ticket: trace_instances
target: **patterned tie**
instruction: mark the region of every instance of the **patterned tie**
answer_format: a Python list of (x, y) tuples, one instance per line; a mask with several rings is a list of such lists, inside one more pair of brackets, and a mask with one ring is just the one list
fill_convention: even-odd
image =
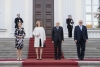
[(57, 28), (56, 26), (57, 30), (59, 29), (58, 25)]
[(80, 30), (82, 31), (82, 26), (80, 26)]

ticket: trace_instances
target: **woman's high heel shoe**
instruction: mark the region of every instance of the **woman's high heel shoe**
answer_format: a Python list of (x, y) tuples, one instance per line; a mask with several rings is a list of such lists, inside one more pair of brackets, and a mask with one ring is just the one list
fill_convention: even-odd
[(20, 60), (18, 57), (17, 60)]
[(42, 60), (41, 58), (40, 60)]
[(39, 60), (39, 58), (36, 59)]

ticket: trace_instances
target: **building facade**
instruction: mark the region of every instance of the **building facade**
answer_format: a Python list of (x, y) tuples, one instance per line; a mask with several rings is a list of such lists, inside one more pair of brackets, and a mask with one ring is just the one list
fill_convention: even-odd
[[(28, 38), (32, 37), (32, 32), (34, 28), (36, 19), (38, 20), (40, 17), (41, 21), (44, 16), (45, 19), (43, 21), (44, 25), (49, 27), (45, 27), (46, 29), (46, 34), (50, 36), (52, 25), (53, 25), (54, 27), (56, 22), (60, 22), (60, 25), (63, 27), (64, 31), (64, 35), (66, 39), (68, 37), (68, 33), (67, 28), (66, 20), (68, 16), (68, 15), (72, 15), (72, 17), (74, 21), (74, 27), (77, 25), (79, 20), (83, 20), (84, 23), (83, 24), (87, 26), (88, 30), (89, 39), (90, 38), (100, 38), (100, 34), (99, 19), (98, 21), (95, 17), (94, 19), (94, 15), (99, 14), (99, 12), (96, 12), (96, 10), (99, 6), (98, 1), (100, 0), (95, 0), (95, 3), (94, 0), (87, 0), (89, 1), (85, 0), (52, 0), (52, 3), (51, 0), (45, 0), (43, 1), (41, 0), (0, 0), (0, 38), (13, 38), (14, 36), (14, 29), (15, 23), (14, 25), (14, 20), (17, 16), (16, 15), (20, 13), (20, 15), (23, 20), (24, 21), (23, 26), (25, 29), (26, 34), (26, 38)], [(45, 13), (44, 14), (41, 10), (40, 14), (39, 11), (40, 9), (44, 11), (45, 9)], [(41, 1), (42, 1), (42, 3), (42, 4), (46, 4), (43, 6), (40, 5)], [(93, 9), (91, 8), (96, 8), (94, 9)], [(34, 11), (38, 10), (37, 11), (37, 12)], [(43, 7), (46, 6), (45, 8)], [(49, 19), (51, 18), (52, 20)], [(36, 7), (37, 5), (37, 9)], [(51, 14), (50, 12), (51, 10)], [(45, 20), (46, 18), (46, 22)], [(74, 28), (72, 29), (74, 30)], [(42, 8), (39, 8), (40, 7)], [(94, 10), (94, 13), (93, 11)]]

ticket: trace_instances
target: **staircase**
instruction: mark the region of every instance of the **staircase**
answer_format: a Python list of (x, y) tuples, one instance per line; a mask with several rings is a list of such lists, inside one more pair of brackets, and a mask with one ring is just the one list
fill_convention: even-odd
[[(95, 38), (93, 39), (88, 39), (90, 40), (86, 43), (86, 47), (85, 58), (89, 58), (87, 59), (91, 58), (94, 59), (92, 58), (96, 58), (99, 59), (100, 57), (100, 38)], [(62, 48), (64, 55), (64, 56), (66, 59), (77, 58), (77, 54), (76, 45), (73, 39), (67, 39), (69, 38), (65, 39), (65, 40), (62, 44)]]
[[(9, 67), (7, 66), (12, 67), (22, 67), (22, 65), (23, 61), (16, 61), (16, 56), (17, 58), (16, 54), (15, 43), (15, 38), (0, 38), (0, 60), (4, 59), (7, 60), (7, 59), (11, 61), (11, 62), (8, 61), (0, 62), (0, 67)], [(93, 59), (99, 59), (100, 57), (100, 38), (96, 39), (98, 38), (95, 38), (91, 39), (93, 38), (89, 39), (89, 41), (86, 45), (85, 59), (86, 58), (91, 59), (95, 58)], [(76, 45), (77, 44), (75, 44), (73, 39), (66, 38), (64, 42), (62, 44), (62, 51), (64, 55), (65, 58), (68, 59), (72, 59), (76, 58), (75, 59), (77, 58)], [(25, 38), (24, 41), (25, 44), (23, 50), (22, 56), (24, 59), (27, 58), (30, 60), (33, 59), (32, 62), (32, 63), (35, 63), (36, 60), (38, 64), (38, 62), (36, 59), (36, 56), (34, 46), (33, 48), (34, 43), (33, 45), (34, 41), (33, 40), (35, 39), (31, 38), (30, 41), (29, 43), (29, 38)], [(43, 55), (43, 59), (47, 59), (48, 58), (50, 59), (50, 63), (51, 63), (51, 59), (54, 58), (54, 48), (52, 42), (51, 44), (51, 40), (49, 37), (46, 42), (46, 47), (44, 48)], [(99, 67), (100, 66), (100, 62), (93, 62), (95, 61), (91, 62), (90, 61), (84, 62), (82, 62), (78, 61), (78, 65), (81, 67), (87, 67), (87, 65), (91, 67), (97, 67), (95, 66)], [(30, 43), (30, 47), (29, 45)], [(14, 62), (13, 60), (14, 58)], [(41, 60), (40, 62), (42, 62)], [(34, 59), (34, 62), (33, 61)]]
[[(46, 45), (47, 46), (43, 48), (43, 58), (49, 58), (47, 59), (51, 58), (54, 59), (54, 46), (51, 40), (51, 38), (47, 38), (45, 43)], [(36, 54), (34, 46), (34, 39), (32, 38), (30, 38), (29, 47), (28, 59), (34, 59), (35, 58), (36, 60)]]
[[(0, 38), (0, 59), (16, 59), (17, 58), (15, 46), (15, 38)], [(29, 42), (29, 38), (25, 38), (24, 41), (24, 46), (22, 54), (22, 58), (24, 59), (27, 58), (28, 48)]]
[[(30, 38), (29, 45), (28, 58), (29, 59), (27, 59), (22, 63), (22, 67), (79, 67), (78, 64), (79, 63), (71, 60), (67, 60), (63, 58), (61, 59), (63, 60), (54, 60), (54, 45), (51, 41), (51, 38), (46, 38), (46, 43), (45, 41), (46, 46), (47, 47), (43, 48), (43, 52), (42, 59), (44, 60), (36, 60), (36, 54), (34, 46), (34, 39), (32, 38)], [(62, 55), (62, 57), (63, 57), (63, 56)]]

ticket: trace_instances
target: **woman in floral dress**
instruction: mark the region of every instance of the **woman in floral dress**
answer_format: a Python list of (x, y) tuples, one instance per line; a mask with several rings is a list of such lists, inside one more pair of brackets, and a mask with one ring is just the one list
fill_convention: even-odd
[(24, 42), (23, 40), (25, 36), (26, 35), (23, 27), (22, 26), (22, 22), (18, 22), (18, 28), (15, 29), (14, 37), (15, 36), (16, 37), (15, 42), (15, 48), (17, 48), (17, 58), (18, 56), (17, 60), (23, 60), (21, 58), (22, 50), (24, 45), (23, 41)]

